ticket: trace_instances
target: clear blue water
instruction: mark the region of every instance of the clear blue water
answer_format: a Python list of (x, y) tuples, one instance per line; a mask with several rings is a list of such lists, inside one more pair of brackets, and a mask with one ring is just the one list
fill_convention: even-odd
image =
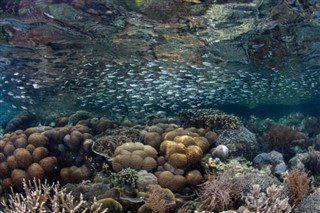
[(89, 1), (62, 1), (19, 0), (15, 1), (0, 1), (0, 116), (3, 121), (21, 111), (28, 110), (42, 117), (66, 114), (82, 109), (101, 115), (110, 117), (125, 116), (141, 117), (161, 110), (172, 115), (185, 108), (219, 108), (231, 113), (246, 115), (276, 116), (296, 111), (312, 115), (319, 115), (320, 91), (320, 31), (319, 6), (312, 2), (304, 5), (293, 2), (280, 3), (271, 1), (245, 1), (241, 3), (204, 1), (200, 3), (193, 3), (181, 1)]

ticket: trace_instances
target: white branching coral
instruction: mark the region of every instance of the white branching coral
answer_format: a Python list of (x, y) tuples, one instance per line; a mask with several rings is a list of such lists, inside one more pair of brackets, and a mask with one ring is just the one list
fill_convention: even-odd
[(253, 188), (249, 194), (244, 197), (243, 198), (246, 204), (246, 206), (240, 211), (238, 212), (249, 213), (271, 213), (275, 212), (284, 213), (290, 213), (292, 208), (291, 207), (289, 203), (289, 198), (287, 197), (282, 199), (280, 195), (282, 188), (281, 186), (272, 185), (270, 186), (266, 189), (266, 193), (261, 191), (261, 189), (260, 185), (254, 183)]
[(26, 182), (24, 179), (23, 185), (25, 193), (24, 194), (18, 193), (12, 193), (7, 201), (2, 201), (1, 204), (3, 205), (5, 213), (67, 213), (65, 212), (72, 213), (106, 213), (108, 209), (102, 209), (100, 205), (97, 203), (95, 197), (92, 204), (84, 200), (81, 194), (79, 200), (76, 200), (74, 196), (70, 193), (66, 193), (66, 189), (61, 189), (59, 182), (49, 185), (46, 180), (42, 184), (40, 180), (35, 180)]

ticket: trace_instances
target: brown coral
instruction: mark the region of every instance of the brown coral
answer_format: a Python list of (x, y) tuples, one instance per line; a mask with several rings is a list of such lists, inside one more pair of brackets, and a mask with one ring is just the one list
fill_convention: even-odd
[(37, 132), (32, 134), (28, 137), (28, 143), (34, 145), (35, 147), (44, 146), (46, 145), (48, 141), (47, 137), (40, 133)]
[(189, 186), (194, 186), (192, 187), (198, 186), (201, 182), (202, 184), (202, 182), (204, 178), (200, 171), (198, 170), (192, 170), (188, 172), (185, 176), (186, 179)]
[[(152, 147), (148, 145), (144, 145), (141, 143), (126, 143), (116, 148), (115, 152), (114, 150), (114, 156), (112, 162), (112, 166), (115, 172), (116, 171), (120, 171), (121, 169), (129, 167), (138, 170), (145, 169), (149, 171), (155, 168), (157, 165), (155, 158), (157, 157), (157, 151)], [(150, 159), (152, 158), (153, 160)]]
[(160, 173), (158, 179), (159, 185), (164, 188), (167, 188), (174, 192), (181, 192), (184, 188), (186, 186), (187, 182), (185, 177), (180, 175), (175, 175), (169, 171), (164, 171)]
[(79, 183), (89, 178), (91, 174), (91, 173), (88, 167), (84, 165), (83, 166), (77, 167), (76, 166), (66, 167), (62, 169), (61, 168), (60, 175), (61, 177), (65, 182), (70, 183)]
[(51, 156), (47, 156), (49, 157), (46, 157), (40, 160), (39, 165), (40, 163), (40, 165), (44, 170), (47, 177), (48, 177), (52, 176), (54, 172), (56, 169), (57, 164), (57, 160), (56, 157)]
[(18, 148), (16, 149), (15, 149), (14, 153), (13, 153), (19, 168), (22, 169), (27, 169), (29, 166), (33, 161), (32, 155), (31, 154), (27, 149), (23, 148)]
[(171, 165), (176, 167), (177, 168), (183, 168), (187, 165), (188, 161), (186, 154), (176, 153), (171, 154), (168, 158), (168, 161)]
[(20, 169), (15, 169), (11, 172), (11, 176), (12, 184), (13, 188), (19, 191), (21, 191), (23, 188), (23, 180), (26, 179), (24, 180), (28, 181), (30, 177), (28, 173), (24, 170)]
[(28, 167), (27, 172), (31, 178), (35, 178), (38, 179), (43, 180), (45, 176), (45, 172), (41, 166), (37, 163), (33, 163)]
[(145, 132), (144, 139), (144, 144), (149, 145), (153, 147), (158, 150), (161, 143), (162, 139), (161, 135), (157, 132), (147, 132), (146, 134)]

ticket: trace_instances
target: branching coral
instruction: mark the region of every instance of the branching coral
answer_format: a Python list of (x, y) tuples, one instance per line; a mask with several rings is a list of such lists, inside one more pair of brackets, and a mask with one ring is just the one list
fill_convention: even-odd
[(60, 184), (58, 183), (50, 185), (46, 182), (42, 183), (38, 180), (34, 179), (32, 183), (31, 181), (28, 182), (24, 180), (23, 185), (25, 194), (17, 193), (10, 195), (7, 202), (3, 201), (0, 203), (3, 205), (5, 213), (24, 213), (28, 212), (49, 213), (62, 213), (66, 212), (73, 213), (103, 213), (107, 212), (107, 209), (102, 209), (100, 205), (97, 204), (95, 198), (92, 204), (90, 204), (84, 200), (82, 194), (78, 202), (75, 198), (71, 193), (66, 193), (66, 190), (60, 188)]
[(234, 178), (232, 178), (228, 175), (224, 173), (224, 174), (215, 178), (209, 175), (209, 179), (205, 183), (201, 184), (201, 193), (199, 197), (200, 206), (198, 207), (202, 210), (212, 211), (219, 212), (226, 209), (231, 206), (232, 202), (239, 198), (241, 194), (240, 187), (240, 183)]
[(310, 183), (311, 179), (308, 177), (307, 173), (299, 170), (300, 169), (294, 168), (288, 174), (286, 178), (287, 179), (287, 183), (289, 194), (290, 197), (289, 202), (295, 205), (300, 201), (302, 200), (305, 195), (309, 192), (310, 188)]
[(245, 207), (243, 206), (237, 211), (240, 212), (246, 213), (251, 212), (257, 212), (272, 213), (276, 212), (283, 213), (290, 213), (291, 211), (291, 207), (288, 201), (290, 199), (288, 198), (280, 199), (280, 195), (282, 188), (282, 187), (274, 185), (271, 186), (266, 189), (266, 194), (265, 192), (261, 192), (261, 188), (258, 184), (254, 184), (252, 189), (250, 193), (249, 193), (245, 196), (243, 198), (246, 204)]

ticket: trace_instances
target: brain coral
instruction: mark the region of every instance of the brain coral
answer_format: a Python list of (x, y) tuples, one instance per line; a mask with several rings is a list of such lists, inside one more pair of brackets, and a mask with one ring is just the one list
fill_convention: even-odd
[(156, 168), (157, 164), (156, 160), (155, 159), (157, 156), (157, 151), (152, 147), (148, 145), (144, 145), (141, 143), (137, 143), (129, 142), (131, 143), (126, 143), (116, 148), (112, 160), (112, 164), (113, 170), (117, 172), (125, 168), (129, 167), (138, 170), (144, 169), (148, 171), (152, 170), (152, 169)]

